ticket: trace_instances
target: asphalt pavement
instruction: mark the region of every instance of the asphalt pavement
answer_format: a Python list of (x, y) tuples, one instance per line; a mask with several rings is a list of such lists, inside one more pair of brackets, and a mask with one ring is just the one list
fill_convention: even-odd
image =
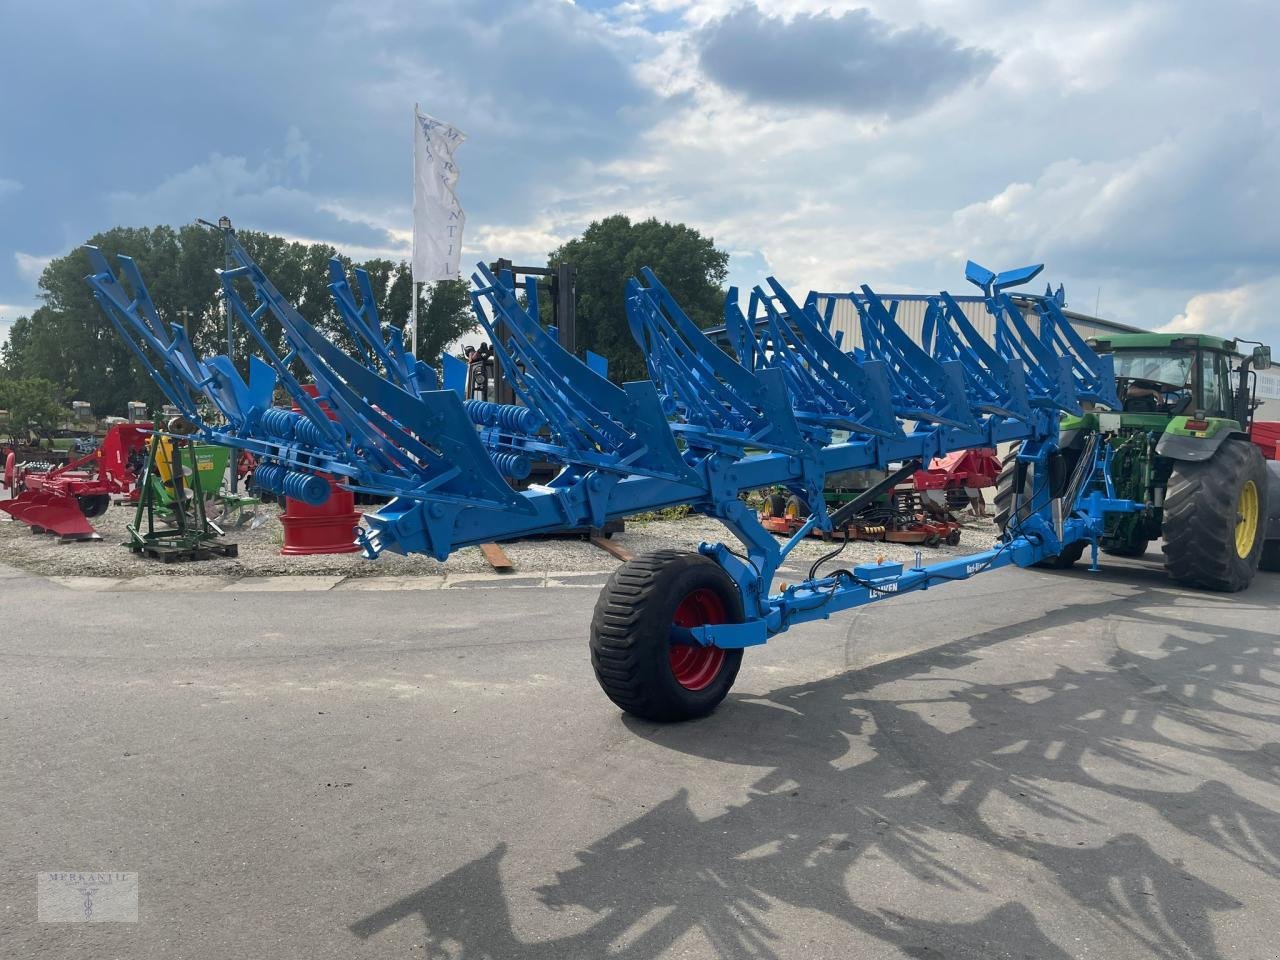
[[(707, 720), (665, 727), (626, 718), (599, 693), (587, 661), (586, 632), (601, 576), (551, 587), (483, 582), (470, 589), (411, 592), (198, 592), (176, 585), (120, 592), (79, 591), (0, 567), (0, 958), (31, 958), (610, 958), (1107, 958), (1277, 958), (1280, 947), (1280, 577), (1262, 574), (1248, 592), (1229, 596), (1179, 590), (1167, 582), (1153, 554), (1097, 573), (1005, 570), (802, 626), (748, 654), (731, 698)], [(36, 874), (55, 870), (137, 873), (138, 922), (39, 922)]]

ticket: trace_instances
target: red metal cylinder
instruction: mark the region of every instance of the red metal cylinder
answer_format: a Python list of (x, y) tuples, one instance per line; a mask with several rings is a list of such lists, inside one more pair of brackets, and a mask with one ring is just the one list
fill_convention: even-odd
[[(357, 552), (361, 548), (355, 541), (355, 531), (362, 515), (355, 509), (353, 492), (337, 487), (331, 478), (327, 478), (330, 486), (330, 497), (322, 504), (316, 507), (292, 498), (285, 498), (286, 508), (280, 519), (284, 529), (284, 544), (281, 555), (307, 555)], [(304, 389), (314, 397), (318, 391), (314, 385), (305, 385)], [(322, 401), (321, 406), (332, 419), (337, 419)], [(294, 411), (301, 412), (295, 404)]]
[(315, 507), (291, 498), (285, 498), (286, 508), (280, 519), (284, 529), (284, 544), (280, 554), (291, 555), (331, 554), (355, 552), (361, 548), (355, 541), (355, 530), (362, 515), (354, 509), (354, 497), (351, 491), (339, 488), (330, 480), (330, 498), (323, 504)]

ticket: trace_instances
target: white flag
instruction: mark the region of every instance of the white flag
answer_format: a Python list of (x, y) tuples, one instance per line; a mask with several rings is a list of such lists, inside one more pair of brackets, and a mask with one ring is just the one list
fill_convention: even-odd
[(419, 113), (415, 105), (414, 137), (413, 278), (415, 283), (457, 278), (465, 215), (455, 191), (458, 175), (453, 152), (465, 139), (465, 135), (451, 125)]

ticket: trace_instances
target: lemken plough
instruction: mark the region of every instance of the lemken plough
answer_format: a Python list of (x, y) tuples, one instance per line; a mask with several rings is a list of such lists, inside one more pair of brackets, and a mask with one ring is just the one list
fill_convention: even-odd
[[(1111, 496), (1105, 447), (1095, 443), (1066, 471), (1058, 452), (1058, 418), (1097, 404), (1118, 409), (1111, 358), (1095, 354), (1065, 320), (1062, 290), (1021, 298), (1038, 321), (1034, 327), (1007, 289), (1033, 280), (1041, 266), (995, 274), (970, 262), (965, 276), (982, 290), (996, 328), (993, 343), (983, 339), (946, 292), (930, 300), (921, 345), (895, 324), (894, 310), (865, 285), (857, 302), (863, 346), (845, 352), (815, 297), (801, 305), (773, 278), (750, 292), (744, 312), (736, 288), (727, 297), (725, 319), (732, 355), (707, 338), (650, 270), (628, 282), (625, 294), (629, 326), (647, 361), (650, 379), (617, 385), (560, 346), (539, 321), (536, 285), (518, 291), (511, 276), (479, 266), (472, 278), (472, 303), (519, 402), (509, 405), (462, 399), (463, 385), (411, 357), (400, 332), (378, 320), (368, 276), (357, 269), (353, 285), (337, 260), (332, 261), (330, 291), (356, 348), (345, 353), (308, 323), (280, 294), (226, 226), (224, 239), (236, 266), (220, 272), (227, 306), (257, 347), (243, 375), (227, 356), (199, 357), (180, 326), (162, 323), (135, 262), (120, 256), (117, 273), (98, 249), (87, 248), (93, 271), (87, 279), (105, 312), (167, 397), (206, 441), (249, 450), (259, 458), (259, 485), (311, 503), (327, 497), (326, 474), (355, 490), (391, 497), (354, 532), (366, 555), (418, 552), (444, 559), (463, 546), (588, 526), (680, 503), (723, 522), (744, 549), (704, 543), (697, 553), (661, 552), (640, 557), (618, 568), (600, 596), (591, 628), (592, 663), (604, 691), (621, 707), (642, 717), (671, 721), (705, 714), (728, 694), (744, 650), (809, 619), (1006, 566), (1036, 564), (1083, 540), (1097, 545), (1107, 514), (1138, 511), (1143, 505)], [(826, 571), (814, 563), (807, 578), (774, 591), (775, 575), (789, 551), (814, 528), (835, 530), (852, 520), (853, 510), (816, 511), (785, 545), (763, 529), (740, 495), (752, 489), (780, 485), (819, 505), (827, 474), (861, 467), (890, 471), (890, 480), (951, 451), (1020, 441), (1027, 482), (1002, 541), (984, 552), (927, 566), (884, 562)], [(550, 483), (516, 489), (535, 459), (562, 467)], [(282, 330), (283, 354), (264, 331), (269, 318)], [(278, 388), (288, 395), (290, 408), (271, 405)]]

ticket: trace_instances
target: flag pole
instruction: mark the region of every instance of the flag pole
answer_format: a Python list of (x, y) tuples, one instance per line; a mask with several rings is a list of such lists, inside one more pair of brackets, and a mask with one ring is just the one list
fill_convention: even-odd
[(415, 280), (411, 284), (412, 297), (413, 299), (411, 311), (412, 333), (410, 349), (411, 354), (416, 360), (417, 356), (419, 338), (418, 329), (418, 301), (421, 291), (422, 285)]
[[(417, 257), (416, 242), (417, 237), (416, 224), (416, 208), (413, 212), (415, 220), (415, 228), (413, 232), (413, 241), (414, 245), (411, 251), (411, 298), (410, 321), (412, 331), (410, 341), (410, 355), (417, 359), (418, 332), (417, 312), (419, 287), (416, 277), (415, 269)], [(417, 180), (417, 159), (416, 140), (418, 133), (419, 104), (415, 100), (414, 109), (413, 127), (414, 159), (414, 195), (416, 206)]]

